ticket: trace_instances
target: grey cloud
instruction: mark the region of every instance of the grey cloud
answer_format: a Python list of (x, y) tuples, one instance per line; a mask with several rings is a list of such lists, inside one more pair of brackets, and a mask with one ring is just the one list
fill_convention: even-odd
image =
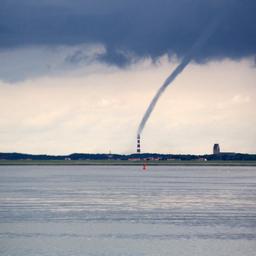
[[(139, 0), (107, 0), (78, 0), (74, 1), (62, 0), (51, 1), (47, 0), (42, 1), (22, 0), (2, 0), (0, 14), (0, 47), (3, 49), (15, 47), (37, 45), (72, 45), (88, 43), (99, 43), (105, 45), (107, 51), (101, 60), (123, 66), (130, 59), (122, 52), (130, 52), (137, 56), (148, 56), (156, 58), (166, 53), (170, 55), (174, 54), (181, 57), (185, 54), (193, 43), (210, 21), (221, 13), (225, 13), (225, 18), (217, 31), (204, 48), (194, 57), (198, 61), (205, 61), (218, 58), (238, 58), (255, 55), (256, 51), (256, 0)], [(74, 61), (78, 61), (78, 54)]]
[(44, 46), (22, 47), (13, 49), (3, 50), (0, 51), (0, 80), (6, 81), (10, 83), (14, 83), (28, 79), (46, 75), (51, 76), (58, 75), (77, 68), (81, 66), (87, 66), (95, 62), (103, 56), (106, 50), (102, 45), (76, 45), (74, 46)]

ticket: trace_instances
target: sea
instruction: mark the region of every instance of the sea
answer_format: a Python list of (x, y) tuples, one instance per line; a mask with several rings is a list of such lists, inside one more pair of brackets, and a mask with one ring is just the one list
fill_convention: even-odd
[(146, 171), (140, 166), (0, 166), (0, 256), (143, 256), (256, 256), (256, 167), (162, 166), (149, 166)]

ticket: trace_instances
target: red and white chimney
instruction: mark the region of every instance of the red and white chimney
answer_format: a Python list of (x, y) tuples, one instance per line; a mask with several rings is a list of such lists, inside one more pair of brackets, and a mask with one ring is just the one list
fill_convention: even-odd
[(141, 153), (140, 144), (140, 135), (137, 135), (137, 153)]

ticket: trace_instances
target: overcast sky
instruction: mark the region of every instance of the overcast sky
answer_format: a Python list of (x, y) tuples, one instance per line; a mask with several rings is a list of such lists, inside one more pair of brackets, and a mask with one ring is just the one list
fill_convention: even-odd
[(136, 132), (140, 121), (151, 99), (166, 78), (174, 69), (213, 20), (220, 19), (220, 24), (202, 48), (193, 54), (193, 60), (160, 99), (142, 134), (142, 152), (179, 153), (211, 153), (213, 144), (220, 143), (221, 150), (228, 151), (256, 153), (256, 120), (255, 116), (256, 102), (256, 15), (256, 2), (252, 0), (139, 0), (74, 0), (43, 0), (39, 1), (25, 0), (2, 0), (0, 10), (0, 108), (0, 152), (15, 152), (61, 154), (76, 152), (133, 153), (136, 149)]

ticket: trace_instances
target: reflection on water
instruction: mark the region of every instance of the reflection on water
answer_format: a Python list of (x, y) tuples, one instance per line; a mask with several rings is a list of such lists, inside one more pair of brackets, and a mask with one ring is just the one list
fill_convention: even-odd
[(34, 167), (30, 166), (8, 167), (0, 166), (0, 249), (1, 255), (29, 256), (44, 255), (151, 255), (255, 255), (256, 247), (256, 167), (150, 167), (148, 172), (143, 172), (140, 167), (67, 166), (59, 167), (40, 166)]

